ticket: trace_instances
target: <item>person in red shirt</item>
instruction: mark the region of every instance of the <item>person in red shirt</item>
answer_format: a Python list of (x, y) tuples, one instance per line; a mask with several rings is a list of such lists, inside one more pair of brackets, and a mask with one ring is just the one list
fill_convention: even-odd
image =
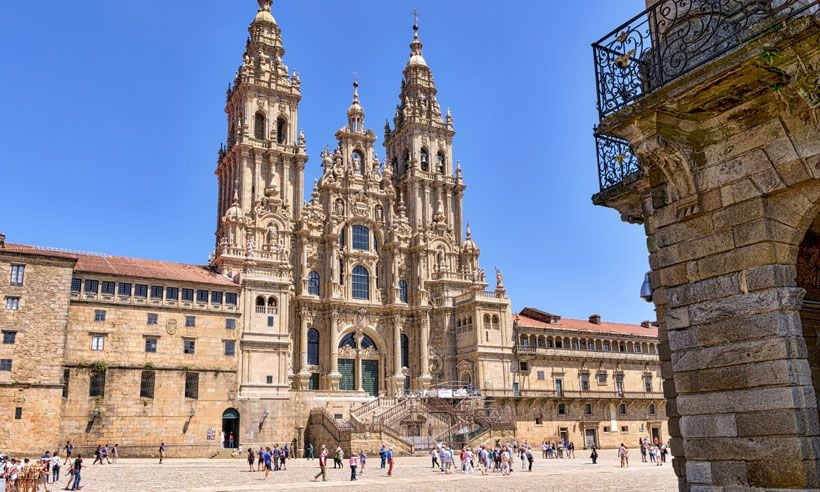
[(319, 456), (319, 463), (320, 471), (314, 477), (314, 481), (317, 481), (319, 476), (322, 476), (322, 481), (326, 481), (326, 473), (327, 455), (327, 451), (323, 444), (321, 452)]

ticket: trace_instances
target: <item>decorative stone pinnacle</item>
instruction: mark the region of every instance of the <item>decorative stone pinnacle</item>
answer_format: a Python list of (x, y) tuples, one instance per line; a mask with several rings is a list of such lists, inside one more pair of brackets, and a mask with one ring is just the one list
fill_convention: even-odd
[(271, 11), (272, 1), (274, 0), (258, 0), (259, 8), (260, 11), (265, 11), (269, 12)]

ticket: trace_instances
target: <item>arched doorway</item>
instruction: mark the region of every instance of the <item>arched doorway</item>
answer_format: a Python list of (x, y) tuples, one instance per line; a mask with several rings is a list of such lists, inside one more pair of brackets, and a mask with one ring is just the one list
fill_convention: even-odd
[(379, 396), (381, 381), (380, 376), (381, 356), (374, 341), (369, 335), (349, 333), (340, 340), (339, 347), (338, 370), (341, 375), (339, 390), (344, 391), (363, 391), (372, 396)]
[[(237, 448), (239, 445), (239, 430), (240, 416), (238, 410), (232, 408), (228, 408), (223, 412), (222, 419), (222, 432), (223, 440), (222, 444), (223, 448)], [(231, 436), (233, 436), (233, 442), (231, 442)]]
[(820, 216), (818, 216), (807, 232), (799, 248), (796, 266), (796, 277), (798, 286), (806, 290), (800, 312), (801, 326), (807, 349), (807, 357), (811, 378), (818, 404), (820, 406), (820, 348)]

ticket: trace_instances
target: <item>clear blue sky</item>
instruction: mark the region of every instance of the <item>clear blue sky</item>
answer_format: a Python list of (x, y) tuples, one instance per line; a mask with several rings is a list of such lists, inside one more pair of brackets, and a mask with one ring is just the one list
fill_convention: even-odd
[[(392, 116), (410, 43), (413, 6), (419, 9), (424, 54), (435, 75), (442, 107), (452, 107), (456, 131), (454, 156), (462, 162), (466, 185), (465, 214), (480, 248), (483, 268), (502, 267), (515, 310), (531, 305), (572, 318), (599, 312), (605, 320), (637, 322), (655, 317), (651, 306), (637, 297), (648, 264), (643, 228), (622, 223), (615, 211), (591, 205), (590, 197), (598, 188), (592, 128), (596, 122), (594, 77), (590, 44), (644, 8), (642, 0), (572, 2), (540, 0), (497, 2), (486, 0), (278, 0), (273, 13), (283, 31), (287, 64), (301, 73), (303, 93), (299, 121), (308, 138), (307, 184), (320, 174), (319, 152), (345, 120), (345, 110), (350, 103), (352, 73), (358, 71), (367, 126), (376, 130), (381, 157), (384, 120)], [(224, 92), (241, 60), (248, 25), (256, 11), (255, 0), (145, 0), (129, 2), (90, 0), (79, 2), (11, 2), (3, 7), (3, 28), (0, 32), (0, 89), (3, 111), (0, 127), (3, 219), (0, 226), (8, 241), (203, 264), (214, 242), (216, 183), (213, 173), (218, 147), (225, 137)]]

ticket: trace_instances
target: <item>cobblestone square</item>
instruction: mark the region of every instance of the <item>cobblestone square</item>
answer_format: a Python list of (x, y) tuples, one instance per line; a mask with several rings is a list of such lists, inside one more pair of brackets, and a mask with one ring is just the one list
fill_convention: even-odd
[(397, 459), (393, 477), (386, 477), (386, 470), (380, 470), (378, 458), (368, 460), (365, 470), (356, 482), (350, 482), (350, 472), (346, 462), (343, 470), (328, 468), (326, 482), (313, 482), (313, 476), (318, 472), (318, 460), (290, 460), (286, 472), (272, 472), (269, 479), (265, 482), (263, 472), (250, 473), (243, 459), (166, 459), (162, 465), (151, 459), (123, 459), (117, 464), (88, 466), (83, 470), (84, 491), (197, 491), (201, 492), (232, 491), (275, 490), (286, 484), (289, 489), (356, 487), (361, 490), (406, 491), (439, 490), (454, 487), (464, 490), (487, 489), (501, 486), (517, 490), (562, 490), (568, 488), (587, 491), (634, 490), (649, 488), (653, 490), (677, 490), (677, 482), (670, 462), (660, 467), (633, 459), (630, 467), (621, 469), (618, 464), (615, 450), (602, 450), (600, 454), (599, 463), (593, 466), (587, 456), (579, 454), (578, 459), (536, 459), (532, 472), (522, 471), (517, 460), (515, 470), (510, 477), (502, 477), (499, 472), (483, 476), (477, 471), (471, 474), (456, 473), (448, 475), (432, 470), (429, 457), (401, 457)]

